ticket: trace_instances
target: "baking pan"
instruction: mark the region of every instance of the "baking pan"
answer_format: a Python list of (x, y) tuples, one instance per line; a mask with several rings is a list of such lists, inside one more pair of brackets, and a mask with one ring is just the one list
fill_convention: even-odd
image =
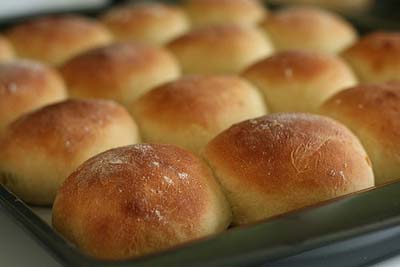
[[(321, 259), (337, 266), (338, 255), (347, 252), (345, 262), (354, 264), (347, 266), (355, 266), (379, 259), (399, 250), (398, 244), (391, 248), (381, 246), (387, 239), (400, 236), (400, 182), (394, 182), (386, 185), (362, 191), (283, 215), (269, 219), (257, 224), (232, 228), (221, 234), (188, 243), (163, 252), (131, 260), (113, 262), (96, 260), (83, 254), (59, 235), (29, 207), (11, 193), (4, 187), (0, 185), (0, 204), (61, 263), (67, 266), (97, 266), (146, 267), (155, 266), (172, 267), (187, 266), (198, 267), (202, 266), (215, 267), (264, 266), (279, 264), (275, 261), (319, 247), (321, 250), (301, 256), (299, 260)], [(375, 250), (376, 255), (366, 254), (366, 249)], [(357, 261), (356, 252), (364, 256)], [(330, 249), (322, 248), (330, 244)], [(375, 247), (381, 247), (378, 252)]]
[[(400, 251), (400, 182), (394, 182), (382, 186), (362, 191), (269, 219), (257, 224), (232, 228), (221, 234), (184, 244), (166, 251), (136, 259), (116, 262), (97, 260), (85, 255), (55, 232), (49, 224), (50, 208), (29, 207), (0, 184), (0, 205), (30, 234), (58, 261), (65, 266), (82, 266), (161, 267), (205, 267), (278, 266), (326, 266), (360, 266), (373, 263)], [(348, 17), (358, 28), (360, 32), (367, 32), (374, 29), (400, 29), (400, 18), (396, 15), (399, 9), (394, 1), (377, 1), (375, 7), (360, 14), (349, 15)], [(103, 6), (97, 9), (80, 11), (79, 13), (93, 15), (107, 7)], [(2, 28), (4, 28), (27, 17), (0, 22)], [(113, 1), (110, 5), (122, 1)], [(275, 4), (272, 8), (280, 8)]]

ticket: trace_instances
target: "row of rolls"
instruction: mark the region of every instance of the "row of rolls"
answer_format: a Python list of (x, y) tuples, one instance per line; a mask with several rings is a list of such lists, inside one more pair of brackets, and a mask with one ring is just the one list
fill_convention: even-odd
[(229, 226), (248, 224), (323, 201), (392, 181), (400, 178), (400, 32), (374, 32), (359, 38), (352, 25), (336, 14), (313, 7), (300, 6), (268, 11), (255, 0), (188, 0), (181, 7), (157, 3), (144, 3), (112, 8), (96, 20), (73, 15), (40, 17), (9, 28), (0, 40), (0, 181), (29, 205), (53, 205), (53, 227), (89, 255), (104, 259), (126, 259), (162, 250), (181, 243), (223, 231)]

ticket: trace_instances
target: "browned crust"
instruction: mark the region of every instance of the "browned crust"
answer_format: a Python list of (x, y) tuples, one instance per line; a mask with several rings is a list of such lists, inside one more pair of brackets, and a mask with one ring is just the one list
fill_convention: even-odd
[(348, 68), (344, 62), (337, 57), (316, 52), (302, 51), (286, 51), (277, 53), (263, 60), (256, 63), (243, 72), (243, 75), (251, 80), (252, 78), (261, 80), (266, 79), (278, 82), (309, 81), (333, 70), (339, 69)]
[(195, 76), (186, 76), (178, 80), (160, 86), (152, 90), (137, 100), (132, 106), (135, 116), (140, 122), (140, 118), (154, 120), (162, 124), (166, 123), (171, 128), (185, 128), (193, 124), (200, 125), (207, 129), (214, 131), (215, 128), (219, 128), (219, 114), (225, 114), (236, 108), (249, 105), (246, 98), (251, 90), (256, 90), (242, 79), (236, 76), (222, 75), (197, 75)]
[(0, 129), (23, 113), (30, 111), (49, 103), (59, 101), (65, 99), (67, 95), (62, 78), (53, 68), (31, 61), (15, 61), (8, 63), (0, 64)]
[(117, 259), (132, 257), (163, 249), (186, 240), (197, 238), (203, 234), (200, 226), (210, 204), (209, 181), (213, 179), (208, 168), (196, 157), (190, 153), (171, 145), (140, 144), (113, 149), (100, 154), (88, 160), (69, 176), (59, 191), (53, 210), (53, 223), (54, 227), (88, 253), (100, 258)]
[(109, 98), (119, 100), (122, 98), (125, 90), (131, 90), (130, 85), (132, 79), (138, 74), (149, 72), (151, 73), (154, 69), (163, 69), (165, 65), (175, 63), (174, 59), (165, 49), (141, 45), (133, 43), (116, 43), (89, 51), (71, 59), (61, 66), (60, 71), (72, 95), (101, 98)]
[(105, 27), (94, 20), (76, 15), (64, 15), (62, 16), (51, 16), (43, 17), (27, 21), (15, 26), (8, 30), (7, 36), (12, 43), (18, 55), (24, 57), (46, 61), (52, 63), (57, 64), (69, 57), (82, 51), (90, 48), (111, 42), (111, 36)]
[(397, 69), (400, 75), (400, 32), (374, 32), (365, 36), (352, 46), (343, 52), (343, 55), (352, 65), (358, 61), (359, 61), (363, 64), (367, 64), (371, 71), (378, 74), (390, 69)]
[(120, 39), (136, 39), (136, 37), (142, 37), (144, 38), (153, 31), (161, 31), (161, 27), (164, 27), (164, 31), (172, 30), (175, 31), (177, 26), (183, 33), (188, 27), (188, 22), (185, 14), (182, 9), (176, 6), (149, 2), (151, 3), (142, 3), (119, 6), (108, 11), (99, 19)]
[[(269, 15), (259, 26), (267, 31), (277, 46), (278, 51), (281, 48), (280, 45), (305, 48), (324, 49), (323, 47), (318, 47), (326, 44), (330, 46), (329, 42), (343, 42), (343, 40), (349, 40), (342, 44), (338, 49), (342, 49), (355, 39), (357, 34), (352, 25), (339, 16), (326, 10), (315, 7), (305, 6), (296, 6), (279, 10)], [(281, 47), (287, 50), (288, 47)], [(329, 51), (333, 53), (338, 51)]]
[(8, 126), (1, 141), (0, 147), (6, 151), (16, 145), (21, 147), (44, 150), (49, 154), (57, 157), (61, 156), (72, 160), (86, 142), (90, 142), (96, 134), (112, 122), (116, 118), (129, 118), (128, 112), (122, 107), (112, 101), (94, 100), (68, 100), (61, 102), (46, 106), (21, 117)]
[[(298, 192), (306, 192), (304, 199), (314, 199), (313, 194), (323, 196), (319, 201), (351, 192), (360, 185), (364, 185), (368, 179), (372, 179), (372, 171), (366, 154), (356, 137), (342, 125), (330, 119), (315, 115), (296, 113), (282, 113), (269, 115), (236, 124), (213, 139), (207, 146), (205, 150), (205, 156), (218, 173), (222, 173), (226, 177), (230, 177), (231, 181), (226, 180), (221, 182), (237, 184), (241, 188), (245, 188), (272, 197), (282, 198), (283, 205), (290, 207), (296, 207), (295, 200), (290, 200), (290, 194), (298, 195)], [(271, 213), (279, 213), (279, 211), (271, 211)]]
[(378, 84), (362, 84), (340, 92), (335, 95), (325, 102), (321, 109), (323, 113), (344, 119), (349, 127), (356, 131), (360, 130), (364, 131), (366, 130), (374, 136), (379, 143), (384, 144), (389, 149), (397, 152), (400, 147), (400, 82), (390, 82)]

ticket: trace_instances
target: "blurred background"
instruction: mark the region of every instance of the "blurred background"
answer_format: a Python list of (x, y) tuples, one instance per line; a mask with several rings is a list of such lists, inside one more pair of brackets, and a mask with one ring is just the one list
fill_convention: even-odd
[[(367, 31), (373, 29), (399, 29), (400, 21), (400, 1), (396, 0), (261, 0), (272, 8), (277, 8), (282, 5), (304, 4), (321, 6), (338, 12), (344, 15), (354, 23), (362, 31)], [(22, 1), (12, 0), (0, 0), (0, 24), (4, 26), (15, 22), (28, 16), (33, 16), (42, 14), (66, 12), (79, 11), (88, 14), (93, 14), (113, 4), (128, 2), (138, 2), (140, 1), (108, 0), (26, 0)], [(180, 2), (178, 1), (168, 0), (163, 2)]]

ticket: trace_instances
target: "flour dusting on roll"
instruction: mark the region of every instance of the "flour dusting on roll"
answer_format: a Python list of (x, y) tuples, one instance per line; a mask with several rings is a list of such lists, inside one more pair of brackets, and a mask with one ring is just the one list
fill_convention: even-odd
[(231, 219), (231, 210), (211, 172), (204, 162), (189, 152), (171, 145), (139, 144), (109, 150), (90, 159), (83, 164), (67, 178), (58, 193), (53, 208), (53, 224), (54, 228), (86, 253), (97, 258), (114, 260), (132, 258), (167, 249), (185, 242), (221, 232), (227, 228)]
[(51, 67), (37, 62), (24, 60), (18, 60), (11, 62), (0, 64), (0, 132), (5, 129), (7, 125), (20, 116), (25, 113), (36, 109), (45, 105), (63, 100), (67, 97), (66, 89), (63, 80), (56, 70)]
[(204, 156), (212, 168), (221, 184), (232, 207), (235, 224), (244, 224), (257, 221), (280, 214), (370, 187), (374, 186), (374, 178), (369, 159), (359, 140), (344, 126), (328, 118), (316, 115), (297, 113), (280, 113), (249, 120), (234, 125), (217, 136), (206, 146)]
[(359, 137), (371, 159), (375, 175), (376, 183), (380, 184), (391, 181), (400, 179), (400, 95), (400, 81), (375, 84), (361, 84), (338, 93), (325, 102), (321, 109), (322, 114), (330, 116), (346, 125)]
[(27, 114), (14, 121), (5, 131), (0, 141), (0, 181), (24, 201), (33, 204), (52, 204), (59, 187), (64, 180), (74, 169), (91, 156), (111, 148), (139, 142), (136, 125), (126, 110), (121, 106), (111, 101), (97, 100), (66, 100), (42, 108)]

